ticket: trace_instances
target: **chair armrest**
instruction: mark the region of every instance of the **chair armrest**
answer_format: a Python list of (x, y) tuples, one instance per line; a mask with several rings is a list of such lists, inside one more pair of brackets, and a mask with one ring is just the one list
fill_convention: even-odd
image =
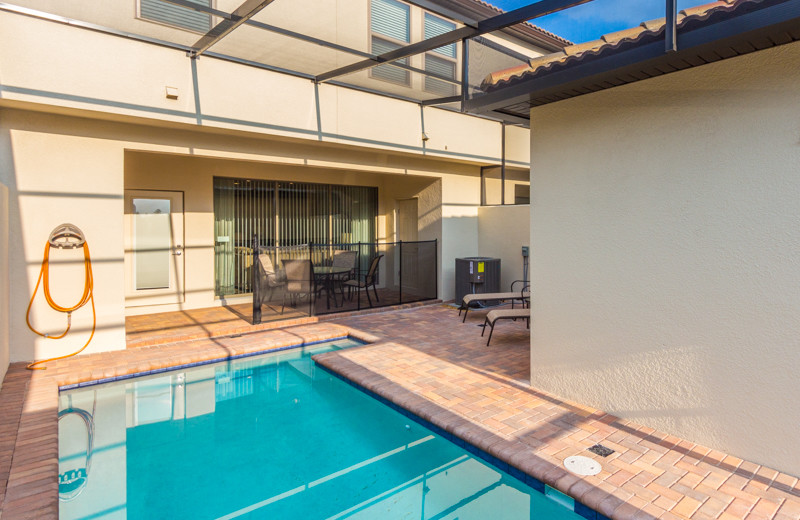
[(515, 291), (514, 286), (515, 288), (515, 284), (522, 284), (522, 287), (520, 291), (521, 293), (525, 291), (526, 289), (530, 287), (530, 285), (529, 281), (525, 280), (516, 280), (511, 283), (510, 291), (513, 292)]

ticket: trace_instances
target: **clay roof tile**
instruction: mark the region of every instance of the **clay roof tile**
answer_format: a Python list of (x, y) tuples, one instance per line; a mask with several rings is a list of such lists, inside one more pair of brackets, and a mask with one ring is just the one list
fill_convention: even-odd
[(614, 32), (606, 34), (602, 36), (602, 40), (607, 43), (614, 43), (624, 39), (634, 39), (647, 30), (643, 25), (641, 25), (636, 27)]
[[(632, 28), (607, 34), (600, 39), (580, 44), (570, 45), (558, 52), (531, 59), (528, 66), (522, 65), (496, 72), (487, 76), (484, 86), (494, 88), (501, 82), (543, 71), (554, 65), (563, 64), (569, 57), (581, 61), (583, 55), (589, 52), (600, 54), (609, 51), (618, 45), (624, 40), (633, 41), (641, 38), (647, 33), (654, 35), (662, 31), (666, 23), (665, 17), (642, 22), (639, 26)], [(678, 15), (677, 24), (707, 17), (720, 10), (737, 10), (742, 5), (763, 0), (717, 0), (710, 3), (682, 10)]]
[(715, 8), (720, 7), (731, 5), (727, 1), (723, 0), (719, 0), (714, 2), (685, 9), (681, 10), (681, 14), (685, 16), (703, 15), (707, 12)]
[(600, 48), (600, 47), (606, 43), (602, 40), (593, 40), (585, 43), (572, 45), (565, 47), (563, 50), (566, 55), (571, 56), (577, 55), (589, 50)]

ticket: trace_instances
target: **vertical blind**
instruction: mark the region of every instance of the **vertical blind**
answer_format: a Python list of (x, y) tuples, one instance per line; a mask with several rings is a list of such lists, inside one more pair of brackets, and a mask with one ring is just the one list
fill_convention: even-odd
[[(210, 30), (211, 26), (211, 15), (170, 3), (164, 0), (140, 0), (140, 16), (147, 19), (164, 23), (178, 27), (204, 33)], [(188, 0), (199, 5), (207, 7), (211, 7), (211, 0)]]
[(304, 244), (325, 244), (374, 243), (376, 239), (376, 225), (378, 205), (377, 188), (370, 187), (214, 177), (215, 250), (215, 290), (217, 296), (249, 293), (252, 258), (252, 236), (256, 233), (262, 246), (294, 246)]

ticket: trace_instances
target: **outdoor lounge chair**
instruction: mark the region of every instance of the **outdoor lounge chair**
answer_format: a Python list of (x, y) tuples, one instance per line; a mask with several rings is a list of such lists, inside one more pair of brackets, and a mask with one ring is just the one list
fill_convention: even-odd
[(378, 274), (377, 272), (379, 263), (384, 254), (378, 254), (372, 260), (369, 269), (363, 280), (352, 279), (344, 281), (343, 284), (348, 287), (348, 293), (350, 298), (352, 298), (352, 288), (365, 289), (366, 291), (370, 307), (373, 305), (369, 293), (369, 287), (372, 287), (376, 298), (376, 302), (380, 302), (376, 287), (378, 279)]
[(487, 341), (487, 346), (490, 344), (494, 326), (497, 321), (503, 319), (527, 319), (527, 328), (530, 328), (530, 308), (519, 308), (517, 309), (498, 309), (490, 311), (487, 315), (483, 325), (482, 338), (484, 334), (486, 326), (490, 326), (491, 328), (489, 337)]
[[(517, 280), (511, 283), (511, 292), (496, 293), (468, 294), (463, 297), (459, 310), (459, 317), (463, 309), (464, 313), (462, 323), (465, 322), (468, 310), (473, 302), (490, 301), (495, 302), (512, 301), (512, 309), (514, 309), (515, 302), (519, 301), (524, 307), (530, 298), (530, 293), (528, 281), (523, 280)], [(517, 291), (513, 290), (516, 283), (522, 283), (521, 289)]]

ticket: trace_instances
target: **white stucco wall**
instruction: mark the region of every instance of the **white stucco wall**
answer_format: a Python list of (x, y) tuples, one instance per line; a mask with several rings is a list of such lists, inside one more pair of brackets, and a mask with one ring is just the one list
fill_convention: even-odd
[(538, 387), (685, 438), (799, 476), (800, 452), (796, 446), (800, 409), (800, 221), (800, 44), (796, 43), (533, 109), (532, 114), (532, 190), (531, 215), (533, 304), (531, 380)]
[(3, 379), (8, 368), (10, 356), (9, 343), (9, 309), (10, 305), (9, 296), (8, 236), (8, 189), (4, 184), (0, 183), (0, 388), (2, 385)]
[[(505, 206), (484, 206), (479, 209), (478, 220), (479, 255), (497, 258), (501, 258), (501, 290), (505, 291), (509, 289), (513, 281), (523, 279), (523, 261), (521, 247), (530, 245), (530, 205), (507, 205)], [(518, 283), (515, 289), (522, 287)]]

